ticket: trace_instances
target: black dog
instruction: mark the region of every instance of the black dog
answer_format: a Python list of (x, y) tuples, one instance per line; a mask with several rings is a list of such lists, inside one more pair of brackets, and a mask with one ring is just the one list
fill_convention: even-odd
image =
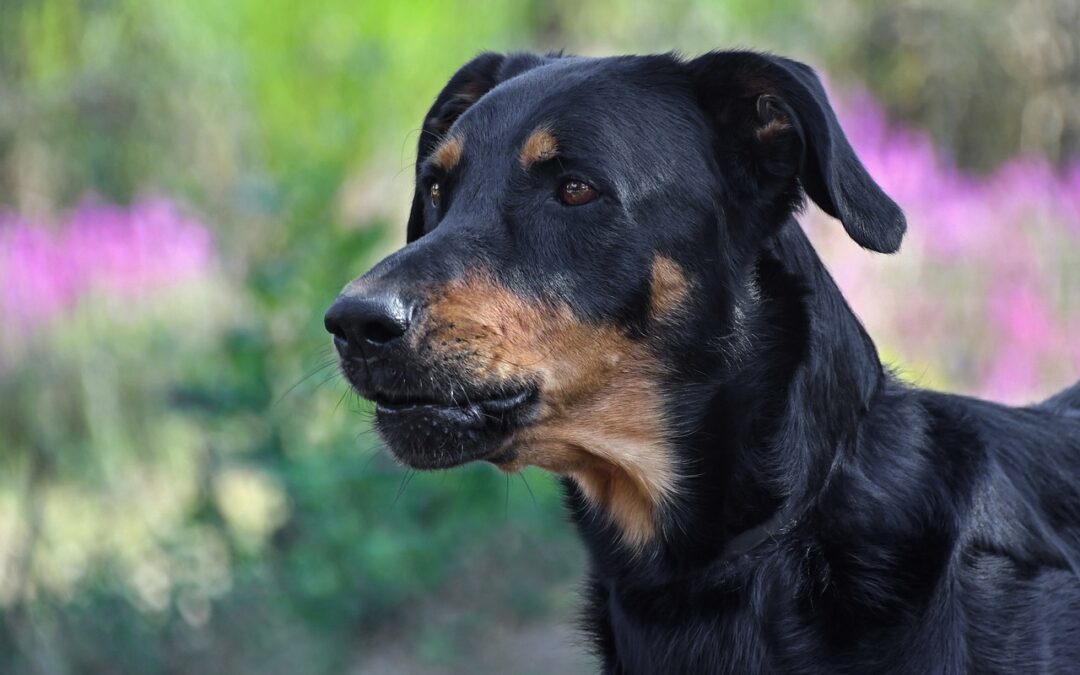
[(325, 317), (346, 374), (358, 392), (376, 403), (376, 427), (396, 458), (414, 468), (442, 468), (482, 459), (509, 471), (535, 464), (563, 476), (567, 503), (592, 557), (586, 623), (608, 673), (983, 673), (1080, 672), (1080, 385), (1032, 408), (1018, 408), (907, 387), (892, 378), (792, 216), (806, 195), (840, 222), (857, 243), (876, 252), (895, 252), (906, 227), (901, 211), (870, 178), (846, 140), (815, 74), (800, 62), (748, 52), (715, 52), (687, 62), (671, 55), (606, 58), (483, 54), (454, 74), (423, 123), (407, 246), (346, 287)]

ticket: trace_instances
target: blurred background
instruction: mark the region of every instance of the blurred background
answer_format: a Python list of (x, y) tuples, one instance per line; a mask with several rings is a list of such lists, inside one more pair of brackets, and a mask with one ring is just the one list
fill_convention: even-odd
[(403, 241), (417, 129), (429, 103), (455, 69), (480, 50), (560, 49), (585, 54), (751, 47), (793, 55), (822, 70), (851, 138), (871, 172), (908, 213), (910, 234), (899, 257), (861, 251), (812, 207), (802, 221), (889, 362), (912, 381), (1017, 403), (1031, 402), (1080, 377), (1080, 5), (1073, 0), (1004, 1), (735, 0), (490, 2), (217, 0), (0, 0), (0, 673), (569, 673), (593, 669), (573, 629), (576, 586), (584, 560), (551, 478), (531, 471), (510, 480), (486, 465), (417, 476), (393, 464), (370, 434), (367, 405), (350, 395), (335, 370), (321, 314), (343, 284)]

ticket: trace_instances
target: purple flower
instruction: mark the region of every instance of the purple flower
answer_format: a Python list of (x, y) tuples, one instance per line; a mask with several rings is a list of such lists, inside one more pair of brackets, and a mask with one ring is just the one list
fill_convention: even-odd
[(84, 200), (57, 227), (34, 223), (10, 211), (0, 211), (0, 320), (6, 333), (23, 334), (72, 308), (80, 299), (95, 293), (124, 297), (145, 296), (162, 287), (200, 276), (207, 270), (215, 256), (211, 236), (204, 226), (184, 214), (171, 202), (162, 198), (147, 198), (126, 207), (105, 204), (91, 199)]
[(985, 177), (964, 172), (923, 133), (890, 123), (880, 107), (865, 94), (836, 98), (845, 102), (838, 111), (848, 137), (871, 174), (905, 211), (910, 226), (901, 257), (871, 256), (844, 241), (834, 223), (814, 208), (803, 219), (844, 292), (880, 343), (909, 361), (944, 375), (954, 385), (969, 392), (1016, 401), (1052, 391), (1080, 377), (1068, 361), (1080, 362), (1080, 289), (1058, 289), (1076, 258), (1080, 236), (1080, 160), (1058, 171), (1042, 158), (1017, 157)]

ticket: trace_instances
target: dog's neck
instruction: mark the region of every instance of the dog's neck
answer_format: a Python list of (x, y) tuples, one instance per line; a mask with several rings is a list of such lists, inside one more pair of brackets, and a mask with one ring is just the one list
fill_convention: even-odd
[(853, 441), (859, 425), (886, 376), (874, 346), (797, 223), (791, 221), (768, 242), (756, 264), (756, 291), (746, 310), (742, 356), (715, 382), (701, 431), (687, 440), (694, 456), (705, 451), (712, 460), (700, 478), (691, 479), (688, 493), (700, 506), (686, 510), (692, 520), (678, 529), (703, 534), (702, 553), (712, 558), (720, 545), (725, 555), (737, 555), (767, 535), (790, 527), (824, 484), (840, 448)]
[[(604, 545), (590, 545), (596, 563), (610, 570), (641, 564), (691, 566), (742, 553), (794, 523), (824, 483), (840, 447), (854, 438), (860, 421), (885, 376), (874, 347), (798, 225), (792, 221), (771, 238), (756, 261), (753, 288), (740, 300), (738, 327), (712, 348), (718, 369), (696, 379), (690, 374), (672, 398), (673, 417), (693, 422), (684, 429), (673, 430), (683, 478), (675, 502), (661, 507), (656, 542), (645, 556), (624, 556)], [(586, 542), (611, 539), (595, 519), (579, 520)]]

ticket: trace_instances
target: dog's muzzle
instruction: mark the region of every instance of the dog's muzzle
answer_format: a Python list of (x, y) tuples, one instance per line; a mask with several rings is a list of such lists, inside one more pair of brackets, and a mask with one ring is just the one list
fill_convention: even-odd
[(408, 466), (424, 469), (444, 468), (482, 459), (492, 460), (512, 433), (534, 421), (539, 399), (538, 389), (528, 382), (475, 383), (452, 353), (436, 352), (424, 344), (423, 335), (432, 332), (424, 329), (423, 302), (396, 291), (380, 289), (363, 292), (344, 292), (327, 311), (324, 322), (340, 358), (342, 371), (355, 391), (375, 403), (375, 428), (395, 456)]

